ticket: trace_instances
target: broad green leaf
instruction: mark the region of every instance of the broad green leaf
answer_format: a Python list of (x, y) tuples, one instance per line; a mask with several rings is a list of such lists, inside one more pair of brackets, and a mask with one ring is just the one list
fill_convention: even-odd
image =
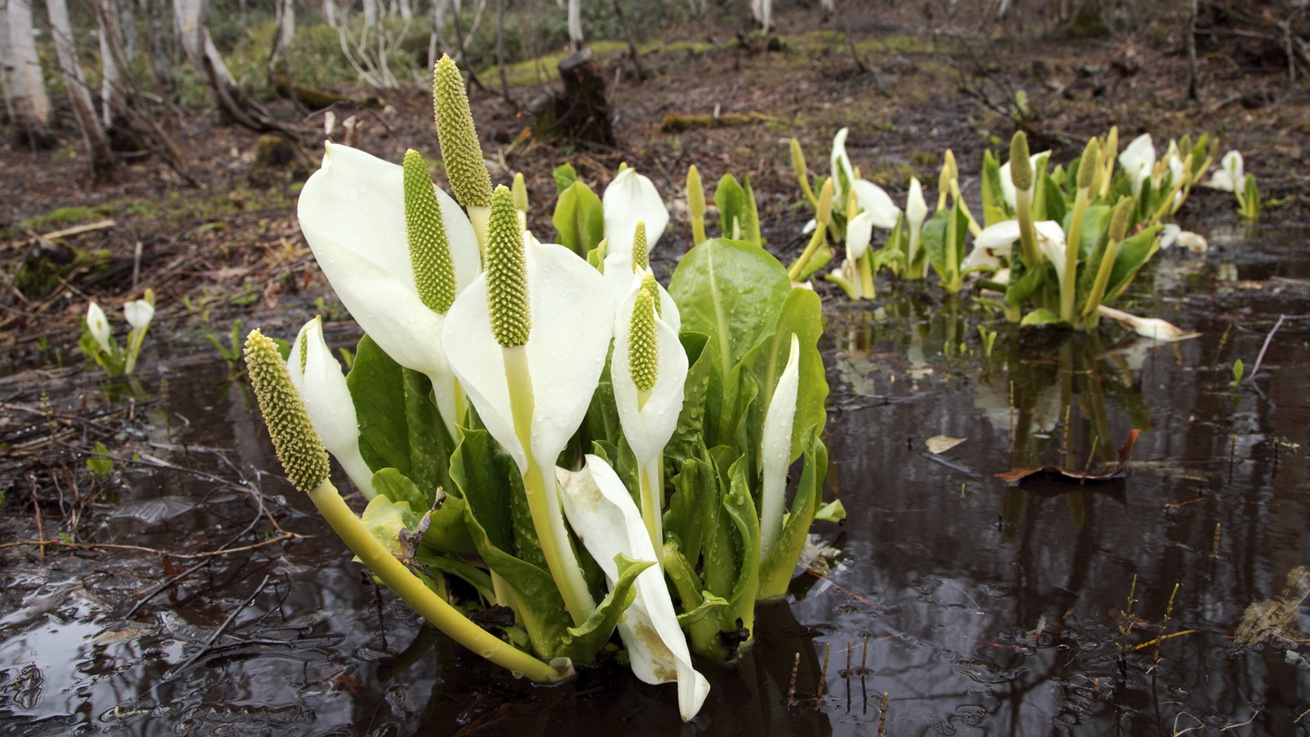
[(402, 367), (394, 361), (367, 335), (359, 341), (354, 363), (347, 379), (359, 423), (361, 455), (372, 471), (393, 468), (412, 481), (426, 497), (426, 508), (431, 506), (437, 488), (448, 484), (448, 458), (453, 444), (432, 398), (430, 382), (425, 375)]
[(589, 252), (597, 246), (604, 237), (604, 219), (601, 199), (583, 182), (578, 180), (573, 182), (559, 194), (553, 216), (553, 223), (557, 232), (558, 243), (585, 258)]
[(804, 453), (804, 463), (801, 476), (792, 505), (786, 517), (778, 540), (768, 557), (760, 564), (758, 595), (760, 599), (775, 598), (785, 594), (801, 553), (822, 494), (822, 488), (827, 469), (828, 461), (826, 448), (822, 442), (817, 428), (810, 428), (803, 439)]
[(802, 438), (805, 432), (816, 427), (821, 431), (826, 421), (826, 401), (828, 390), (823, 362), (817, 345), (824, 328), (821, 299), (811, 290), (793, 289), (787, 295), (773, 333), (748, 352), (729, 377), (729, 386), (736, 386), (736, 372), (748, 369), (754, 376), (761, 396), (752, 405), (750, 442), (757, 447), (761, 437), (763, 421), (779, 377), (786, 365), (790, 349), (790, 336), (795, 333), (800, 343), (800, 386), (793, 429), (791, 460), (796, 458), (802, 453)]
[(588, 618), (580, 626), (568, 628), (568, 635), (564, 640), (564, 646), (558, 654), (573, 658), (576, 662), (591, 662), (596, 654), (611, 638), (626, 609), (631, 605), (636, 595), (634, 585), (639, 574), (654, 565), (654, 561), (638, 561), (620, 553), (614, 557), (620, 574), (613, 587)]
[(719, 213), (721, 230), (723, 238), (743, 241), (762, 247), (763, 243), (760, 234), (757, 207), (749, 181), (749, 177), (744, 177), (744, 185), (739, 183), (733, 175), (725, 174), (718, 184), (714, 197)]
[(451, 460), (451, 475), (465, 503), (465, 519), (471, 537), (483, 561), (513, 589), (518, 612), (529, 635), (534, 652), (545, 658), (554, 657), (560, 650), (572, 622), (553, 579), (544, 566), (531, 563), (514, 554), (515, 546), (523, 541), (516, 539), (511, 498), (524, 495), (515, 463), (507, 454), (493, 447), (488, 434), (480, 430), (466, 430)]
[(1009, 207), (1004, 198), (1004, 190), (1001, 182), (999, 161), (992, 151), (986, 149), (984, 156), (982, 174), (982, 212), (984, 220), (983, 227), (988, 227), (997, 223), (1011, 218), (1012, 214)]
[(671, 480), (672, 492), (668, 501), (668, 509), (664, 517), (666, 538), (676, 540), (688, 561), (694, 567), (699, 563), (707, 538), (716, 527), (720, 506), (719, 502), (721, 493), (716, 472), (702, 445), (700, 458), (689, 458), (682, 465), (679, 471)]
[(1063, 324), (1058, 314), (1046, 308), (1039, 308), (1025, 315), (1021, 321), (1022, 326), (1032, 327)]
[(920, 246), (934, 270), (944, 279), (947, 272), (948, 247), (947, 238), (950, 219), (952, 214), (952, 210), (938, 210), (931, 219), (924, 223), (921, 236)]
[(557, 195), (561, 194), (573, 184), (577, 178), (575, 168), (569, 163), (565, 163), (555, 168), (552, 173), (553, 178), (556, 188)]
[(754, 245), (712, 238), (696, 246), (681, 260), (671, 280), (669, 291), (680, 311), (683, 331), (702, 333), (710, 338), (705, 350), (717, 351), (720, 365), (726, 369), (735, 365), (771, 328), (791, 286), (786, 270), (774, 257)]
[(1161, 226), (1152, 226), (1122, 241), (1119, 245), (1118, 251), (1102, 303), (1110, 304), (1124, 291), (1141, 268), (1147, 263), (1157, 250), (1159, 242), (1158, 235)]
[(698, 451), (698, 445), (716, 440), (702, 436), (708, 429), (717, 428), (722, 399), (722, 383), (721, 372), (715, 364), (716, 352), (704, 350), (708, 340), (707, 336), (699, 333), (684, 331), (679, 336), (688, 358), (690, 367), (684, 383), (684, 399), (675, 431), (664, 451), (665, 460), (680, 461), (695, 456)]
[(844, 521), (847, 517), (847, 513), (841, 500), (837, 499), (832, 502), (822, 505), (815, 511), (814, 520), (835, 523)]
[[(448, 553), (441, 553), (425, 548), (421, 548), (417, 551), (416, 558), (419, 564), (433, 570), (459, 578), (474, 588), (485, 603), (495, 601), (492, 579), (486, 570), (470, 563), (461, 556)], [(451, 501), (457, 504), (459, 514), (462, 520), (464, 506), (461, 499), (452, 496)]]
[(1063, 222), (1066, 217), (1066, 212), (1071, 209), (1066, 202), (1065, 193), (1054, 179), (1048, 176), (1044, 181), (1046, 191), (1045, 206), (1044, 220), (1053, 220), (1057, 222)]
[(411, 532), (417, 529), (420, 521), (420, 514), (416, 513), (407, 502), (394, 502), (382, 493), (370, 501), (361, 517), (361, 522), (377, 540), (385, 545), (393, 555), (402, 558), (406, 555), (406, 546), (399, 535), (402, 531)]
[(730, 485), (728, 494), (723, 498), (723, 508), (726, 514), (721, 517), (721, 527), (725, 518), (731, 525), (735, 543), (740, 554), (740, 562), (730, 594), (724, 597), (729, 603), (719, 615), (721, 629), (728, 631), (746, 629), (753, 638), (755, 604), (759, 574), (760, 538), (758, 517), (755, 503), (752, 498), (744, 465), (745, 458), (735, 463), (730, 471)]

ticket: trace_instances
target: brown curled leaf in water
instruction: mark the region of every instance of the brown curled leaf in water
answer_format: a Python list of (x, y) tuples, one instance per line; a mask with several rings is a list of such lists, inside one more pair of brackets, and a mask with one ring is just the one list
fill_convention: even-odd
[(1077, 469), (1069, 469), (1059, 466), (1049, 465), (1038, 468), (1016, 468), (1010, 471), (994, 474), (1008, 484), (1015, 485), (1034, 475), (1044, 475), (1079, 483), (1108, 481), (1125, 477), (1133, 448), (1141, 430), (1133, 428), (1124, 443), (1118, 447), (1118, 460), (1115, 465), (1094, 471), (1089, 468)]

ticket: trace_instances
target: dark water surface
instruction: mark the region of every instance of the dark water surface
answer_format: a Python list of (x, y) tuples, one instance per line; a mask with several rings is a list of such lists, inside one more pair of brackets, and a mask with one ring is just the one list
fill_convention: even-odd
[[(1310, 734), (1310, 660), (1305, 643), (1274, 637), (1255, 647), (1236, 648), (1233, 635), (1249, 604), (1281, 595), (1289, 572), (1309, 563), (1310, 265), (1301, 255), (1310, 230), (1288, 227), (1251, 233), (1215, 223), (1207, 257), (1161, 253), (1135, 289), (1153, 296), (1125, 309), (1168, 319), (1203, 335), (1177, 344), (1154, 344), (1108, 328), (1098, 336), (1020, 336), (961, 299), (955, 304), (934, 290), (882, 294), (872, 309), (832, 304), (829, 316), (831, 402), (829, 493), (842, 497), (850, 517), (843, 526), (815, 525), (818, 536), (841, 551), (828, 576), (799, 575), (788, 601), (761, 607), (757, 644), (734, 671), (705, 668), (714, 688), (697, 722), (679, 726), (674, 688), (637, 684), (624, 667), (610, 663), (562, 687), (542, 688), (517, 682), (424, 628), (389, 595), (378, 595), (304, 499), (267, 472), (279, 469), (245, 387), (225, 381), (225, 367), (175, 359), (162, 390), (156, 376), (141, 379), (154, 401), (119, 446), (147, 457), (115, 468), (115, 498), (92, 521), (89, 540), (195, 553), (262, 542), (285, 530), (315, 537), (216, 558), (128, 614), (156, 585), (201, 562), (128, 551), (10, 557), (0, 579), (0, 734), (364, 735), (553, 734), (876, 735), (887, 693), (886, 735)], [(1141, 429), (1128, 478), (1081, 484), (1043, 480), (1009, 488), (994, 473), (1052, 463), (1080, 470), (1110, 464), (1131, 429)], [(1243, 359), (1248, 377), (1278, 315), (1288, 316), (1266, 349), (1257, 378), (1231, 386), (1233, 360)], [(1289, 606), (1292, 626), (1266, 633), (1294, 639), (1309, 624), (1297, 590)], [(924, 446), (934, 435), (967, 439), (938, 456)], [(982, 355), (977, 325), (1000, 332), (992, 357)]]

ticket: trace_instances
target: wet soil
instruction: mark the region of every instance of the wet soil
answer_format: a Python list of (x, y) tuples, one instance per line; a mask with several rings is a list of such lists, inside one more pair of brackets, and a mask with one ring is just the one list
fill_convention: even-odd
[[(1032, 114), (1022, 123), (1069, 159), (1081, 139), (1117, 123), (1125, 135), (1215, 132), (1244, 153), (1272, 207), (1254, 228), (1238, 223), (1229, 194), (1198, 190), (1178, 220), (1211, 240), (1207, 256), (1162, 252), (1136, 282), (1129, 306), (1202, 333), (1199, 339), (1160, 346), (1108, 329), (1096, 336), (1016, 332), (963, 296), (879, 280), (879, 299), (859, 306), (828, 296), (830, 494), (844, 499), (850, 519), (814, 530), (835, 551), (832, 570), (799, 572), (787, 601), (762, 609), (757, 644), (736, 669), (711, 672), (712, 695), (692, 730), (714, 734), (1199, 733), (1304, 734), (1310, 691), (1302, 611), (1255, 643), (1232, 639), (1249, 605), (1283, 595), (1286, 576), (1310, 561), (1307, 380), (1301, 368), (1310, 358), (1310, 262), (1306, 261), (1304, 149), (1310, 129), (1306, 88), (1221, 47), (1203, 48), (1202, 102), (1189, 105), (1177, 29), (1168, 22), (1107, 40), (990, 39), (999, 29), (967, 19), (934, 19), (936, 34), (907, 9), (824, 23), (795, 7), (782, 15), (780, 48), (737, 40), (732, 26), (680, 30), (642, 59), (655, 76), (637, 85), (622, 58), (609, 58), (622, 150), (600, 152), (535, 141), (505, 153), (525, 120), (494, 93), (473, 93), (488, 156), (528, 175), (536, 230), (550, 233), (551, 167), (569, 160), (598, 191), (624, 160), (653, 176), (675, 212), (656, 262), (668, 269), (688, 242), (680, 182), (691, 162), (709, 183), (725, 173), (751, 176), (770, 248), (789, 258), (802, 222), (785, 142), (799, 136), (815, 171), (824, 171), (831, 134), (849, 125), (851, 158), (901, 201), (910, 174), (934, 182), (941, 149), (953, 147), (966, 173), (975, 170), (983, 148), (1011, 135), (1013, 90), (1024, 89)], [(69, 239), (73, 248), (108, 251), (106, 266), (72, 271), (50, 296), (30, 297), (7, 283), (0, 326), (0, 440), (0, 721), (14, 734), (513, 734), (575, 729), (665, 735), (678, 724), (671, 690), (644, 686), (612, 662), (552, 690), (519, 683), (417, 624), (412, 614), (365, 579), (306, 502), (282, 480), (249, 393), (204, 337), (225, 338), (234, 319), (286, 336), (312, 314), (326, 312), (331, 343), (351, 347), (357, 337), (307, 253), (292, 215), (299, 171), (260, 171), (249, 159), (257, 137), (198, 115), (178, 131), (206, 189), (192, 190), (149, 161), (116, 186), (84, 185), (79, 160), (63, 153), (0, 152), (11, 232), (0, 253), (10, 279), (30, 250), (31, 219), (69, 205), (98, 205), (116, 224)], [(80, 364), (74, 327), (89, 296), (113, 305), (151, 286), (162, 307), (137, 380), (112, 382)], [(426, 92), (384, 93), (385, 108), (340, 108), (365, 120), (359, 146), (394, 160), (409, 146), (435, 156)], [(1109, 462), (1131, 429), (1142, 430), (1129, 477), (1081, 485), (1046, 481), (1010, 488), (993, 474), (1052, 462), (1078, 468)], [(666, 114), (712, 114), (716, 110), (767, 115), (754, 125), (659, 132)], [(96, 440), (105, 444), (114, 466), (100, 478), (85, 465)], [(934, 435), (967, 439), (939, 455), (924, 446)], [(978, 342), (978, 324), (1001, 333), (990, 357)], [(1248, 379), (1233, 383), (1232, 363), (1241, 357)], [(541, 88), (514, 88), (520, 106)]]

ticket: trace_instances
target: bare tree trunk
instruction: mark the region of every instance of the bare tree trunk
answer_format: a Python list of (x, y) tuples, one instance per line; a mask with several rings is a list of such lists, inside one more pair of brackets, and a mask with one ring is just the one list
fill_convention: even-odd
[(1190, 0), (1189, 12), (1185, 32), (1185, 48), (1188, 64), (1189, 81), (1188, 86), (1188, 99), (1192, 101), (1199, 101), (1198, 78), (1198, 70), (1196, 50), (1196, 23), (1198, 12), (1198, 0)]
[(33, 148), (47, 148), (55, 141), (48, 128), (52, 109), (45, 87), (41, 68), (34, 40), (30, 0), (0, 0), (5, 20), (3, 45), (0, 49), (0, 64), (3, 68), (4, 87), (7, 108), (19, 138)]
[(102, 73), (102, 90), (101, 94), (103, 126), (107, 129), (114, 127), (126, 106), (123, 97), (125, 71), (120, 66), (123, 54), (121, 43), (122, 36), (118, 23), (120, 16), (116, 0), (98, 0), (96, 16), (98, 26)]
[(398, 12), (402, 19), (407, 23), (413, 20), (414, 8), (412, 0), (398, 0)]
[(568, 0), (567, 13), (567, 24), (569, 37), (573, 51), (580, 50), (584, 45), (584, 40), (581, 22), (580, 5), (580, 0)]
[(295, 25), (295, 12), (293, 0), (279, 0), (277, 12), (277, 29), (275, 33), (273, 45), (268, 64), (271, 75), (281, 59), (287, 52), (294, 39)]
[(433, 24), (429, 44), (429, 69), (434, 68), (440, 55), (444, 49), (444, 36), (447, 16), (450, 10), (452, 0), (432, 0)]
[(291, 132), (272, 120), (263, 109), (245, 96), (223, 60), (203, 22), (204, 0), (174, 0), (174, 13), (184, 51), (189, 61), (201, 75), (219, 108), (231, 119), (242, 126), (258, 132), (278, 131), (291, 136)]
[(324, 22), (330, 27), (336, 28), (337, 23), (337, 14), (335, 0), (323, 0), (322, 9)]
[(65, 81), (65, 87), (74, 112), (89, 150), (93, 177), (100, 182), (113, 178), (118, 164), (110, 148), (107, 136), (96, 115), (94, 103), (85, 83), (73, 38), (66, 0), (46, 0), (47, 9), (59, 65)]

